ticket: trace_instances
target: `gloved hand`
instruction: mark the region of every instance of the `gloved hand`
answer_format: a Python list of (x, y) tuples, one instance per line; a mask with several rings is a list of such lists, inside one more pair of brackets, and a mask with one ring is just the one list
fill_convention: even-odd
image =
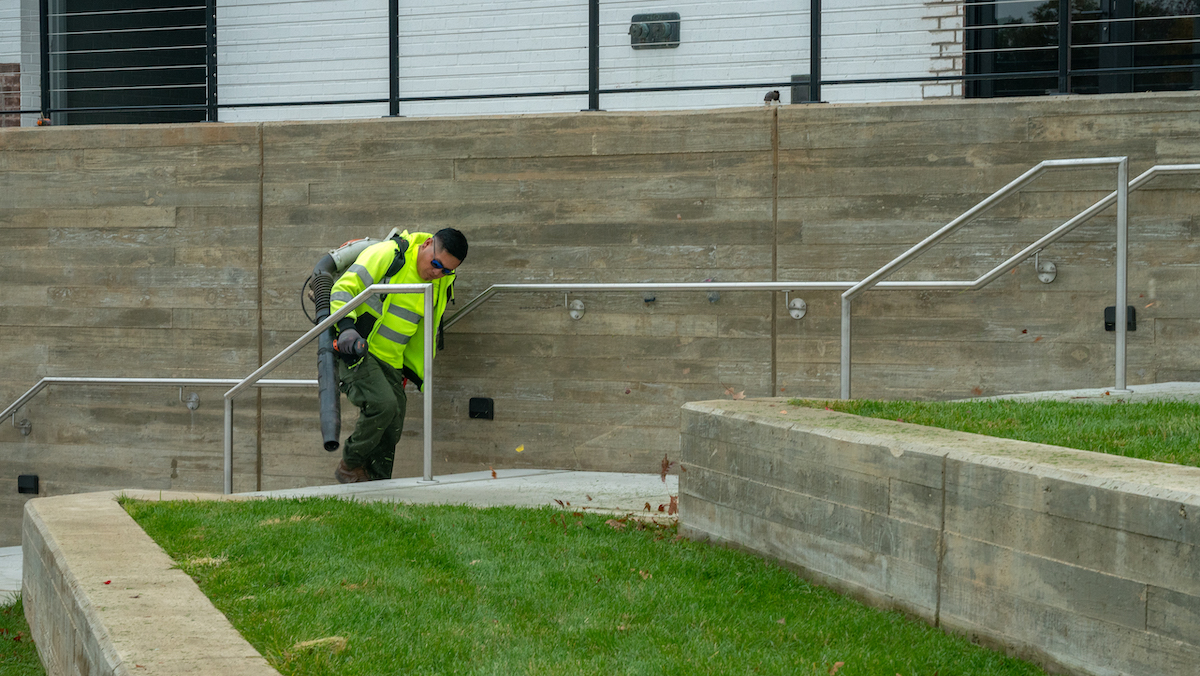
[(346, 356), (361, 357), (366, 353), (367, 347), (367, 343), (355, 329), (350, 328), (341, 332), (338, 337), (336, 343), (336, 349), (341, 355)]

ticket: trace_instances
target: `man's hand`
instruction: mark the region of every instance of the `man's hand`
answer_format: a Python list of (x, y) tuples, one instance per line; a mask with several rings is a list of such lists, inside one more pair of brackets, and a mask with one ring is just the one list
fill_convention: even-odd
[(367, 343), (355, 329), (350, 328), (341, 332), (338, 337), (336, 343), (336, 349), (341, 355), (346, 356), (361, 357), (367, 352)]

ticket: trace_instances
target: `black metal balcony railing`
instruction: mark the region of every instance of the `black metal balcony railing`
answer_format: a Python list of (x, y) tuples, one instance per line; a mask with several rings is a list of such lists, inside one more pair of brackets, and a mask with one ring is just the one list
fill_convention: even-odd
[[(12, 121), (19, 112), (63, 123), (218, 121), (221, 110), (307, 106), (384, 106), (393, 117), (418, 104), (506, 99), (586, 99), (586, 110), (600, 110), (604, 102), (628, 101), (629, 95), (740, 90), (790, 90), (781, 102), (821, 101), (828, 88), (874, 88), (883, 101), (901, 85), (952, 85), (951, 94), (976, 97), (1200, 88), (1200, 11), (1193, 0), (971, 0), (949, 8), (931, 33), (928, 3), (895, 4), (865, 9), (823, 9), (819, 0), (779, 8), (777, 3), (754, 5), (721, 16), (683, 17), (682, 44), (709, 42), (708, 63), (672, 61), (672, 68), (692, 70), (672, 82), (640, 81), (626, 77), (601, 78), (621, 68), (607, 61), (609, 72), (602, 72), (601, 50), (630, 45), (603, 43), (629, 24), (621, 12), (640, 7), (625, 0), (587, 0), (585, 22), (582, 0), (552, 0), (538, 12), (561, 10), (577, 13), (580, 20), (551, 26), (446, 29), (448, 25), (476, 20), (484, 10), (429, 9), (418, 12), (389, 0), (386, 9), (364, 0), (362, 11), (351, 17), (328, 17), (326, 0), (289, 0), (219, 8), (231, 21), (219, 27), (217, 0), (147, 0), (134, 9), (124, 0), (38, 0), (41, 31), (39, 108), (22, 110), (0, 79), (0, 120)], [(366, 75), (335, 71), (309, 88), (336, 92), (326, 97), (298, 97), (294, 89), (263, 95), (271, 80), (261, 75), (252, 100), (247, 98), (248, 87), (218, 84), (218, 32), (225, 48), (246, 53), (291, 50), (298, 62), (308, 62), (305, 50), (320, 50), (301, 36), (316, 23), (347, 32), (338, 38), (386, 60), (386, 89), (382, 67)], [(456, 66), (440, 88), (430, 79), (415, 89), (402, 67), (423, 56), (404, 41), (414, 37), (448, 45), (438, 58), (476, 57), (477, 62), (500, 56), (473, 52), (467, 33), (543, 33), (548, 41), (570, 38), (542, 64), (547, 86), (529, 89), (499, 84), (509, 74), (536, 81), (522, 66), (504, 70), (482, 62), (475, 74), (468, 63)], [(765, 60), (716, 75), (722, 42), (732, 55), (747, 45)], [(758, 37), (753, 31), (767, 24), (786, 27)], [(356, 85), (368, 95), (335, 95)], [(252, 66), (266, 71), (280, 64), (266, 60)], [(244, 16), (250, 8), (267, 9), (257, 19)], [(778, 77), (755, 77), (770, 72), (786, 73)], [(736, 34), (734, 26), (752, 27)], [(705, 32), (704, 19), (715, 28)]]

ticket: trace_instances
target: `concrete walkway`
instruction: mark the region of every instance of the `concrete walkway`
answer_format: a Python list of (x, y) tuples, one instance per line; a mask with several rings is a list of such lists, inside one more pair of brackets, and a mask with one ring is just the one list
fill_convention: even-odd
[[(665, 483), (660, 475), (632, 474), (559, 470), (496, 470), (495, 477), (488, 471), (434, 477), (436, 483), (424, 483), (418, 478), (396, 479), (358, 484), (334, 485), (251, 493), (245, 495), (282, 498), (299, 497), (334, 496), (363, 501), (392, 501), (421, 504), (463, 504), (480, 507), (493, 506), (559, 506), (559, 502), (573, 510), (613, 513), (644, 513), (648, 503), (652, 514), (659, 516), (658, 507), (669, 505), (671, 495), (678, 495), (678, 477), (667, 475)], [(0, 598), (20, 593), (22, 574), (21, 546), (0, 548)]]

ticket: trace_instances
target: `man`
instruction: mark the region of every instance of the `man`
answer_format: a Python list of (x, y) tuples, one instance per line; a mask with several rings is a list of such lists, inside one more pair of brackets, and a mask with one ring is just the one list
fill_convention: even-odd
[[(434, 234), (405, 232), (365, 249), (332, 287), (330, 306), (333, 313), (372, 283), (434, 283), (434, 318), (424, 318), (424, 296), (412, 293), (376, 295), (337, 323), (338, 374), (341, 390), (361, 412), (354, 431), (343, 446), (343, 457), (334, 473), (340, 484), (391, 478), (396, 446), (401, 437), (406, 409), (405, 382), (411, 379), (421, 390), (423, 385), (424, 349), (436, 350), (436, 345), (424, 346), (423, 321), (432, 321), (438, 327), (451, 294), (455, 271), (467, 255), (468, 243), (462, 232), (448, 227)], [(355, 354), (355, 347), (366, 339), (366, 355)]]

